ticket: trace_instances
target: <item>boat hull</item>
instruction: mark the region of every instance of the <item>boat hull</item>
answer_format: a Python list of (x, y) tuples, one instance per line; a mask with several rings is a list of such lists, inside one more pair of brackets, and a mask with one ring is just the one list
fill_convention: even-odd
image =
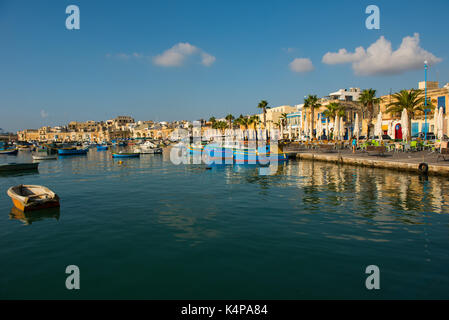
[(108, 146), (97, 146), (97, 151), (104, 151), (108, 150)]
[(64, 156), (69, 155), (86, 155), (88, 151), (88, 149), (58, 149), (58, 155)]
[(4, 150), (0, 151), (0, 155), (16, 155), (18, 154), (18, 150), (16, 149), (14, 150)]
[(25, 212), (39, 210), (60, 207), (60, 205), (59, 200), (55, 200), (46, 202), (42, 204), (35, 204), (27, 205), (22, 202), (21, 201), (16, 199), (12, 199), (12, 201), (15, 207), (20, 210)]
[(141, 155), (138, 153), (123, 154), (119, 154), (115, 153), (111, 155), (113, 156), (111, 157), (116, 158), (137, 158)]
[(22, 171), (37, 170), (39, 164), (37, 163), (10, 163), (8, 164), (1, 164), (0, 167), (0, 172), (15, 172)]
[(162, 154), (163, 152), (162, 148), (158, 148), (148, 149), (142, 148), (140, 151), (141, 154)]
[[(19, 185), (8, 189), (7, 194), (11, 199), (14, 206), (18, 209), (25, 212), (38, 210), (50, 208), (60, 207), (60, 203), (59, 198), (56, 194), (47, 188), (42, 186), (26, 185)], [(34, 194), (32, 190), (36, 190), (42, 193)]]
[(40, 156), (36, 156), (34, 155), (32, 156), (33, 160), (56, 160), (57, 158), (57, 156), (56, 155)]

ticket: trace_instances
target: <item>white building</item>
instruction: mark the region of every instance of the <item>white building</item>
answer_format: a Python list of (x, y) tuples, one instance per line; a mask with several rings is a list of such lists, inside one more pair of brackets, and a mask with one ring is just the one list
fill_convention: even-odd
[(331, 100), (352, 101), (358, 101), (361, 94), (361, 89), (359, 88), (350, 88), (349, 90), (347, 89), (340, 89), (337, 91), (329, 94), (329, 99)]

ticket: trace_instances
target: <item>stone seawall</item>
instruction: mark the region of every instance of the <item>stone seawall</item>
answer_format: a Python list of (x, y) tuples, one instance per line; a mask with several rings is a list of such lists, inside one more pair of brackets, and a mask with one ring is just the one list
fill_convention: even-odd
[(340, 164), (361, 166), (375, 168), (381, 168), (402, 171), (421, 173), (419, 169), (420, 163), (426, 163), (428, 167), (428, 175), (434, 175), (449, 176), (449, 166), (443, 165), (430, 164), (425, 162), (407, 162), (406, 159), (389, 161), (388, 159), (378, 159), (366, 158), (341, 154), (323, 154), (306, 152), (308, 153), (298, 153), (296, 157), (299, 159), (321, 161)]

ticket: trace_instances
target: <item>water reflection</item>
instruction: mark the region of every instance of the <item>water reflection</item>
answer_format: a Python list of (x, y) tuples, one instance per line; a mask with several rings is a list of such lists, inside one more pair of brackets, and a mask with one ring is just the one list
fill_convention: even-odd
[(214, 170), (223, 170), (228, 184), (242, 183), (259, 184), (263, 190), (273, 187), (295, 187), (302, 191), (298, 196), (297, 200), (305, 204), (321, 205), (328, 204), (336, 206), (343, 206), (350, 202), (360, 215), (373, 218), (381, 212), (398, 213), (397, 219), (402, 219), (406, 222), (413, 223), (422, 223), (416, 219), (426, 213), (448, 213), (447, 205), (449, 195), (442, 190), (449, 187), (449, 182), (439, 177), (431, 177), (425, 178), (418, 175), (381, 169), (339, 165), (315, 161), (306, 161), (291, 161), (287, 164), (279, 165), (276, 175), (269, 176), (260, 176), (256, 168), (241, 168), (237, 169), (232, 166), (221, 168), (214, 168)]
[(40, 221), (47, 219), (54, 219), (59, 220), (60, 214), (60, 208), (52, 208), (26, 212), (20, 210), (15, 207), (12, 207), (9, 216), (11, 220), (17, 220), (21, 221), (26, 225), (31, 225), (33, 222)]

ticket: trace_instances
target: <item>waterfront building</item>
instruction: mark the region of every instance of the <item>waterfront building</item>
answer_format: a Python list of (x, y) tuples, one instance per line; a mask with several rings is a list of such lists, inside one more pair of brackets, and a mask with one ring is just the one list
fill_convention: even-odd
[(305, 118), (305, 112), (304, 107), (303, 109), (304, 104), (300, 104), (295, 106), (296, 110), (287, 114), (287, 130), (288, 139), (293, 140), (299, 138), (300, 134), (300, 128)]
[(358, 101), (361, 94), (361, 89), (359, 88), (352, 88), (348, 89), (340, 89), (337, 91), (329, 94), (328, 99), (331, 100), (336, 100), (349, 102), (354, 101), (354, 102)]
[[(293, 106), (287, 105), (284, 105), (276, 107), (270, 108), (266, 110), (266, 128), (270, 130), (279, 128), (279, 124), (283, 114), (287, 114), (298, 111), (297, 110), (297, 108)], [(259, 113), (258, 116), (261, 124), (263, 124), (264, 117), (263, 113)]]
[[(444, 117), (443, 124), (443, 133), (449, 136), (449, 119), (447, 111), (449, 106), (449, 83), (440, 88), (439, 83), (435, 81), (427, 81), (427, 97), (429, 102), (436, 108), (443, 108), (443, 113)], [(391, 114), (386, 112), (389, 103), (391, 103), (393, 99), (392, 94), (381, 96), (377, 112), (381, 111), (383, 114), (382, 131), (387, 132), (390, 122), (392, 122), (394, 127), (392, 139), (402, 139), (402, 126), (400, 122), (400, 115)], [(412, 120), (411, 134), (414, 135), (420, 132), (434, 132), (434, 122), (433, 124), (434, 111), (432, 111), (427, 113), (427, 121), (426, 121), (424, 112), (418, 112)], [(423, 81), (418, 83), (418, 89), (423, 90), (422, 94), (423, 96), (426, 83)]]

